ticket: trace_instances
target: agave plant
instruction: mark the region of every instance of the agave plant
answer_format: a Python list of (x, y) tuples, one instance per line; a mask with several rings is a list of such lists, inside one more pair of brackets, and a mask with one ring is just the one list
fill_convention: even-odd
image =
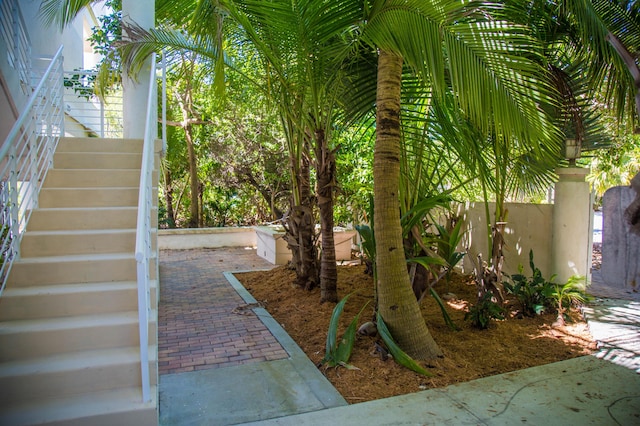
[(334, 308), (331, 318), (327, 335), (325, 355), (318, 365), (326, 364), (333, 367), (342, 366), (348, 369), (356, 369), (356, 367), (348, 364), (354, 345), (356, 335), (357, 325), (360, 315), (369, 303), (365, 304), (358, 314), (352, 320), (346, 330), (342, 338), (339, 341), (337, 336), (340, 316), (341, 316), (347, 301), (351, 294), (349, 294), (342, 299)]

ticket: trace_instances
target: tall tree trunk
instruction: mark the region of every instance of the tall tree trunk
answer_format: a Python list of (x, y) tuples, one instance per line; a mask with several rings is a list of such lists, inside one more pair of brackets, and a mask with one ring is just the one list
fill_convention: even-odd
[(402, 68), (402, 57), (380, 50), (378, 61), (376, 136), (374, 156), (374, 227), (376, 244), (377, 286), (380, 313), (391, 333), (401, 348), (411, 356), (417, 359), (432, 359), (443, 354), (433, 339), (426, 325), (410, 283), (403, 246), (399, 199), (400, 157), (400, 103)]
[(322, 237), (321, 244), (320, 274), (321, 302), (338, 302), (337, 285), (337, 272), (335, 246), (333, 229), (334, 225), (333, 212), (336, 164), (335, 166), (335, 154), (328, 147), (324, 130), (316, 130), (316, 168), (318, 205), (320, 212), (321, 233)]
[(175, 215), (173, 205), (173, 182), (171, 173), (168, 166), (165, 171), (165, 191), (164, 189), (166, 207), (167, 211), (167, 226), (170, 228), (176, 228)]

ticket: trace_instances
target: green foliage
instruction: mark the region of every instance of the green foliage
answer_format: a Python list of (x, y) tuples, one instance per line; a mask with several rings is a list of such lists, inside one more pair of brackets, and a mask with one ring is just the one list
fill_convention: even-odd
[(433, 376), (430, 373), (407, 354), (396, 344), (382, 317), (378, 311), (377, 316), (377, 327), (378, 331), (389, 351), (389, 352), (397, 363), (413, 371), (426, 376)]
[(11, 262), (14, 258), (15, 253), (12, 250), (11, 244), (12, 244), (13, 237), (11, 232), (11, 228), (7, 225), (0, 225), (0, 270), (3, 272), (0, 276), (0, 287), (1, 287), (6, 277), (8, 269), (4, 262)]
[(529, 263), (533, 275), (529, 278), (522, 274), (522, 267), (520, 267), (520, 273), (511, 276), (511, 283), (505, 281), (504, 286), (506, 290), (517, 298), (521, 305), (523, 315), (532, 316), (538, 315), (544, 312), (549, 306), (550, 298), (555, 288), (555, 284), (553, 284), (553, 276), (549, 282), (543, 277), (541, 272), (535, 265), (533, 259), (533, 251), (530, 249), (529, 258)]
[(467, 252), (457, 252), (456, 249), (462, 240), (463, 234), (461, 231), (462, 221), (458, 220), (454, 226), (450, 231), (448, 228), (437, 223), (433, 223), (438, 231), (437, 248), (437, 253), (444, 261), (447, 269), (446, 276), (447, 284), (449, 281), (454, 267), (463, 259)]
[(615, 135), (613, 128), (617, 127), (614, 122), (609, 127), (609, 131), (612, 135), (613, 143), (610, 148), (599, 150), (595, 152), (589, 165), (591, 172), (588, 179), (600, 200), (606, 190), (614, 186), (620, 186), (629, 185), (630, 181), (640, 169), (640, 135)]
[(373, 171), (371, 165), (373, 161), (373, 146), (375, 139), (375, 131), (370, 125), (363, 129), (354, 129), (346, 128), (337, 135), (337, 143), (340, 147), (336, 157), (336, 164), (337, 182), (339, 182), (339, 189), (336, 193), (336, 200), (334, 210), (334, 217), (337, 224), (358, 223), (367, 222), (370, 217), (369, 212), (370, 199), (373, 193)]
[(374, 208), (373, 197), (370, 193), (369, 198), (368, 209), (367, 213), (370, 221), (370, 225), (363, 224), (355, 227), (361, 238), (361, 244), (362, 250), (367, 259), (371, 264), (371, 272), (374, 277), (374, 282), (376, 275), (376, 253), (374, 229)]
[(553, 303), (558, 313), (558, 316), (567, 321), (569, 318), (566, 312), (574, 303), (584, 303), (589, 301), (590, 297), (586, 292), (585, 277), (573, 276), (564, 284), (555, 284), (549, 295), (549, 298)]
[(511, 276), (511, 282), (504, 282), (505, 289), (516, 297), (521, 305), (521, 314), (529, 316), (539, 315), (546, 311), (556, 311), (561, 322), (568, 318), (566, 312), (573, 303), (585, 303), (590, 299), (586, 291), (585, 281), (583, 277), (573, 276), (564, 284), (555, 284), (553, 275), (549, 281), (543, 277), (541, 272), (535, 265), (533, 259), (533, 252), (531, 249), (529, 256), (532, 275), (529, 279), (522, 274), (522, 266), (519, 273)]
[(345, 305), (350, 295), (346, 295), (334, 308), (330, 321), (327, 337), (324, 358), (320, 361), (320, 365), (327, 364), (334, 367), (339, 365), (349, 369), (356, 368), (348, 364), (349, 359), (351, 355), (356, 336), (357, 325), (360, 315), (367, 305), (367, 303), (352, 320), (346, 330), (342, 338), (338, 341), (337, 333), (338, 333), (339, 320)]
[(90, 100), (94, 94), (93, 84), (95, 80), (96, 76), (94, 75), (90, 75), (86, 76), (81, 70), (75, 70), (79, 73), (69, 76), (71, 77), (64, 76), (63, 81), (64, 87), (73, 89), (76, 96), (83, 98), (87, 100)]
[(465, 315), (465, 320), (470, 320), (473, 326), (482, 329), (487, 329), (491, 319), (504, 320), (505, 309), (492, 300), (493, 296), (492, 292), (486, 292), (478, 301), (477, 305), (473, 305)]
[(122, 36), (122, 0), (107, 0), (104, 4), (104, 8), (111, 8), (112, 14), (103, 15), (98, 17), (101, 26), (92, 27), (92, 32), (88, 39), (93, 47), (95, 53), (105, 56), (109, 54), (115, 41), (121, 40)]
[(444, 194), (428, 195), (420, 198), (401, 219), (402, 227), (404, 236), (407, 236), (415, 226), (418, 226), (423, 223), (425, 219), (434, 208), (441, 207), (447, 207), (452, 200), (445, 192)]

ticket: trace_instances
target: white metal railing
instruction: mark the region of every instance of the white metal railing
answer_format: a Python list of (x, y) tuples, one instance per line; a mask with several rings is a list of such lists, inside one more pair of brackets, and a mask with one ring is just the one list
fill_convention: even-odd
[(64, 131), (64, 115), (62, 105), (62, 45), (51, 60), (42, 78), (29, 98), (23, 110), (0, 148), (0, 236), (0, 277), (1, 281), (0, 294), (4, 289), (8, 276), (14, 261), (19, 257), (19, 248), (21, 239), (32, 210), (38, 206), (38, 195), (45, 177), (52, 164), (54, 151)]
[(18, 5), (18, 0), (4, 0), (0, 2), (0, 34), (5, 42), (7, 47), (7, 59), (9, 66), (13, 67), (17, 72), (21, 90), (25, 94), (29, 94), (31, 87), (31, 45), (24, 21)]
[(154, 169), (155, 153), (155, 142), (158, 136), (157, 125), (157, 92), (156, 69), (156, 58), (154, 53), (151, 59), (151, 66), (144, 138), (138, 207), (135, 256), (137, 263), (138, 302), (139, 317), (140, 353), (143, 403), (151, 400), (151, 396), (149, 376), (149, 360), (148, 347), (149, 343), (148, 328), (151, 308), (150, 303), (150, 272), (152, 256), (152, 226), (151, 217), (153, 205), (153, 183), (152, 174)]
[[(64, 71), (64, 77), (65, 93), (64, 97), (65, 111), (69, 119), (77, 123), (83, 129), (78, 136), (90, 135), (105, 138), (121, 138), (123, 134), (123, 94), (121, 85), (109, 88), (109, 93), (104, 100), (94, 94), (94, 80), (98, 73), (90, 70), (76, 70), (74, 71)], [(73, 129), (67, 125), (67, 133), (74, 134)]]

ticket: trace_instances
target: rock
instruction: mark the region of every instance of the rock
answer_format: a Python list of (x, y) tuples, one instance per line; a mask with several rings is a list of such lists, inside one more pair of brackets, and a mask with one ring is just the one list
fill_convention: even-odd
[(376, 324), (370, 321), (363, 324), (358, 328), (357, 333), (360, 335), (371, 336), (375, 336), (377, 333), (377, 329)]

